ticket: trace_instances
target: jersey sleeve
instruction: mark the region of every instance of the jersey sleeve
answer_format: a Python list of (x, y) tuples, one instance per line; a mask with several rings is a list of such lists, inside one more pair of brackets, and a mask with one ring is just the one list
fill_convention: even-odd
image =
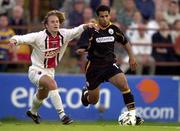
[(64, 36), (66, 42), (68, 42), (74, 39), (79, 37), (82, 33), (84, 30), (83, 26), (85, 25), (80, 25), (80, 26), (72, 28), (73, 29), (60, 29), (60, 32), (63, 32)]
[(90, 34), (90, 29), (85, 30), (81, 35), (80, 38), (77, 43), (77, 48), (82, 48), (87, 49), (89, 44)]
[(15, 39), (17, 41), (16, 45), (23, 44), (33, 45), (35, 43), (37, 36), (38, 38), (38, 33), (28, 33), (30, 34), (22, 35), (16, 35), (11, 38), (11, 39)]
[(116, 34), (117, 42), (118, 42), (124, 45), (128, 42), (128, 40), (126, 36), (124, 34), (120, 29), (117, 29)]

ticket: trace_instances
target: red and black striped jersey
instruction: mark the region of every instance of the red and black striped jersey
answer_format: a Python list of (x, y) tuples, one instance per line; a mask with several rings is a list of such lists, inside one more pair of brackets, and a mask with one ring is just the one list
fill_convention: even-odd
[(62, 57), (69, 42), (70, 41), (75, 38), (79, 37), (80, 35), (84, 30), (83, 25), (79, 25), (81, 26), (70, 29), (59, 29), (59, 32), (57, 36), (55, 37), (54, 37), (46, 30), (41, 31), (39, 32), (31, 33), (24, 35), (17, 35), (12, 37), (11, 39), (15, 39), (17, 41), (17, 45), (24, 43), (27, 44), (31, 45), (33, 48), (32, 55), (31, 53), (31, 58), (32, 66), (34, 66), (42, 68), (55, 68), (58, 64)]

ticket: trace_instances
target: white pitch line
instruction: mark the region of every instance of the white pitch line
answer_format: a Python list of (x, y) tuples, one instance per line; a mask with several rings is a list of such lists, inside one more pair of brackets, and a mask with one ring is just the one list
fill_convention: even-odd
[(180, 130), (180, 126), (176, 127), (178, 126), (142, 126), (145, 127), (155, 127), (159, 128), (172, 129)]

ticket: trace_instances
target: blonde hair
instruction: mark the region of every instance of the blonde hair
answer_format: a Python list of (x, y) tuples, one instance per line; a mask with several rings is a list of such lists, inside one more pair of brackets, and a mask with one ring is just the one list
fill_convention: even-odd
[(64, 13), (57, 10), (51, 10), (53, 11), (49, 11), (44, 18), (43, 22), (42, 22), (44, 25), (48, 23), (48, 18), (53, 15), (57, 16), (59, 20), (60, 24), (64, 22), (65, 21), (65, 17)]

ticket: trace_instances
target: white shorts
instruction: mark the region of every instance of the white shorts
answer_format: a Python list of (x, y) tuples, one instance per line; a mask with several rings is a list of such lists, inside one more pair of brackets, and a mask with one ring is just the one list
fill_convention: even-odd
[(29, 76), (30, 81), (38, 87), (39, 87), (39, 81), (42, 76), (47, 75), (51, 77), (53, 79), (54, 79), (54, 75), (55, 71), (53, 68), (49, 69), (48, 68), (46, 69), (34, 66), (30, 66), (28, 73), (28, 78)]

